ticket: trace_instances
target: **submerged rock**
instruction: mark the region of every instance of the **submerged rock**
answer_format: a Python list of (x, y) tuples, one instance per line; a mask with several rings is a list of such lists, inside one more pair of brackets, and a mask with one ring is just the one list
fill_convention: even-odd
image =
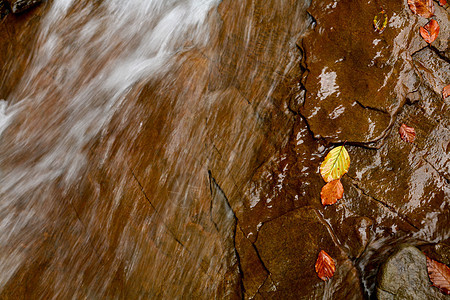
[(380, 270), (379, 279), (377, 289), (377, 297), (381, 300), (406, 299), (449, 299), (439, 292), (437, 288), (432, 287), (427, 274), (426, 256), (419, 250), (412, 246), (404, 245), (399, 248), (396, 253), (389, 257)]

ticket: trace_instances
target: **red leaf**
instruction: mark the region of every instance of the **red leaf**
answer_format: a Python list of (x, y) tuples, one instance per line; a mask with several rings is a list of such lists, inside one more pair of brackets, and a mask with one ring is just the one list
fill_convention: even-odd
[(437, 37), (439, 33), (440, 27), (437, 21), (433, 19), (431, 19), (429, 23), (427, 23), (424, 27), (420, 27), (419, 30), (420, 30), (420, 34), (427, 43), (432, 43)]
[(402, 140), (412, 143), (415, 139), (415, 129), (404, 124), (403, 123), (399, 129), (399, 132)]
[(450, 97), (450, 84), (444, 87), (442, 92), (443, 96), (444, 99), (448, 97), (449, 95)]
[(336, 269), (334, 261), (325, 251), (321, 250), (319, 254), (315, 265), (315, 269), (320, 279), (321, 279), (325, 281), (332, 277), (333, 276)]
[(321, 191), (321, 200), (323, 205), (329, 205), (333, 204), (337, 202), (337, 200), (341, 199), (343, 196), (344, 189), (341, 182), (340, 183), (340, 179), (339, 179), (328, 182), (325, 186), (324, 185)]
[(441, 6), (445, 6), (447, 2), (446, 0), (439, 0), (440, 7)]
[(432, 0), (408, 0), (408, 3), (409, 7), (413, 13), (419, 15), (423, 17), (428, 18), (432, 17), (434, 14), (434, 6)]
[(440, 289), (444, 294), (449, 295), (450, 295), (450, 268), (444, 264), (438, 262), (431, 259), (427, 257), (427, 268), (429, 277), (434, 286)]

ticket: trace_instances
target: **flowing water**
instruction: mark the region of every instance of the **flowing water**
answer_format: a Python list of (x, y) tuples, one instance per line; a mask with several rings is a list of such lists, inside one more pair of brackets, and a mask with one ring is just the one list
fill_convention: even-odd
[[(89, 163), (89, 151), (95, 141), (105, 135), (119, 111), (124, 114), (122, 122), (137, 118), (139, 125), (123, 139), (134, 140), (145, 122), (145, 113), (140, 114), (125, 101), (138, 85), (163, 77), (172, 69), (178, 54), (193, 48), (203, 48), (209, 39), (208, 13), (219, 5), (217, 0), (188, 1), (95, 1), (83, 3), (69, 0), (51, 1), (47, 14), (41, 22), (32, 58), (20, 82), (6, 100), (0, 103), (0, 131), (8, 131), (2, 141), (0, 192), (1, 198), (0, 253), (0, 286), (4, 287), (14, 274), (22, 272), (27, 259), (37, 251), (32, 245), (52, 234), (48, 228), (54, 226), (58, 227), (74, 217), (60, 215), (62, 211), (75, 209), (76, 216), (86, 229), (97, 225), (100, 231), (108, 232), (108, 226), (114, 226), (111, 220), (95, 225), (96, 209), (101, 210), (103, 206), (90, 203), (88, 199), (81, 199), (90, 206), (84, 215), (75, 208), (70, 191), (85, 174)], [(92, 241), (93, 237), (73, 237), (74, 246), (80, 250), (57, 248), (53, 249), (54, 258), (47, 262), (50, 266), (41, 273), (39, 281), (52, 280), (48, 273), (60, 273), (54, 278), (52, 297), (63, 297), (71, 293), (69, 288), (64, 286), (64, 277), (70, 274), (79, 280), (80, 286), (86, 284), (85, 276), (93, 266), (82, 260), (101, 259), (103, 264), (114, 266), (118, 262), (109, 262), (102, 251), (109, 247), (106, 242)], [(132, 217), (123, 225), (115, 255), (119, 260), (131, 259), (123, 271), (128, 278), (139, 269), (139, 261), (145, 248), (136, 246), (146, 241), (137, 241), (126, 235), (128, 230), (132, 230)], [(103, 273), (101, 263), (97, 275), (105, 277), (90, 281), (91, 286), (77, 291), (72, 297), (105, 295), (105, 290), (111, 286), (118, 265)], [(112, 218), (115, 210), (123, 209), (119, 203), (130, 187), (129, 180), (123, 178), (113, 183), (114, 189), (108, 196), (114, 202), (107, 218)], [(164, 258), (158, 256), (150, 266), (154, 277), (169, 272), (177, 273), (175, 264), (164, 266)], [(116, 143), (114, 134), (107, 137), (107, 145), (98, 160), (111, 158), (110, 146)], [(181, 206), (186, 193), (182, 185), (171, 196), (173, 202)], [(180, 283), (180, 287), (162, 275), (159, 284), (173, 284), (173, 294), (179, 294), (186, 283)], [(86, 243), (95, 249), (95, 258), (79, 255)], [(73, 270), (55, 270), (57, 260), (69, 262)], [(142, 236), (146, 235), (145, 228), (153, 221), (145, 217)], [(153, 232), (171, 231), (161, 224)], [(158, 215), (154, 218), (165, 218), (172, 213), (167, 208), (163, 216)], [(133, 258), (125, 258), (122, 252), (134, 252)], [(158, 99), (148, 98), (156, 110)], [(70, 223), (71, 230), (77, 232), (76, 223)], [(181, 160), (176, 168), (183, 168), (185, 164)], [(205, 283), (203, 289), (214, 290)], [(183, 260), (183, 254), (176, 253), (181, 256), (175, 260)], [(129, 149), (122, 149), (124, 157)], [(132, 211), (140, 208), (134, 204)], [(202, 249), (192, 250), (197, 254)], [(48, 220), (53, 217), (54, 224)]]

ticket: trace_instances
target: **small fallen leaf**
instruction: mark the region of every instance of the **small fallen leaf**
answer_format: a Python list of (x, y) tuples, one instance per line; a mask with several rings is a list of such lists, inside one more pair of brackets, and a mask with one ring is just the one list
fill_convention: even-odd
[(431, 0), (408, 0), (408, 3), (409, 7), (413, 13), (419, 15), (423, 17), (428, 18), (432, 17), (434, 14), (434, 8), (433, 1)]
[(446, 0), (439, 0), (440, 7), (441, 6), (445, 6), (447, 2)]
[(385, 29), (387, 25), (388, 21), (387, 15), (384, 10), (385, 9), (381, 9), (381, 11), (374, 17), (373, 22), (374, 27), (376, 32), (382, 33)]
[(325, 158), (320, 167), (320, 173), (325, 182), (329, 182), (333, 180), (340, 179), (348, 171), (350, 164), (350, 158), (348, 153), (344, 146), (338, 146), (330, 151)]
[(414, 142), (415, 138), (415, 129), (404, 124), (402, 124), (399, 129), (399, 133), (401, 137), (401, 139), (407, 142), (411, 142), (410, 143)]
[(450, 84), (444, 87), (442, 92), (443, 96), (444, 99), (448, 97), (449, 95), (450, 97)]
[(427, 257), (427, 268), (429, 277), (434, 286), (440, 289), (444, 294), (449, 295), (450, 295), (450, 268), (444, 264), (433, 260)]
[(315, 269), (320, 279), (321, 279), (325, 281), (332, 277), (333, 276), (336, 269), (334, 261), (325, 251), (321, 250), (319, 254), (315, 265)]
[(337, 202), (337, 200), (341, 199), (343, 197), (344, 189), (342, 184), (339, 179), (328, 182), (322, 189), (321, 192), (321, 201), (324, 206), (327, 205), (331, 205)]
[(420, 34), (427, 43), (432, 43), (437, 37), (439, 33), (440, 27), (437, 21), (433, 19), (431, 19), (429, 23), (428, 23), (423, 27), (421, 27), (419, 28)]

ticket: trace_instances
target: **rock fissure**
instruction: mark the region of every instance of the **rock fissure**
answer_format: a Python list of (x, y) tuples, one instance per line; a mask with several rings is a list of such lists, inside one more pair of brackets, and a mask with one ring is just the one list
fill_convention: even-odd
[(372, 110), (378, 112), (385, 114), (392, 115), (389, 112), (384, 109), (379, 108), (375, 107), (368, 106), (363, 104), (358, 100), (356, 99), (355, 101), (358, 105), (364, 109)]
[(437, 56), (448, 64), (450, 64), (450, 58), (449, 58), (442, 54), (442, 52), (434, 46), (430, 44), (430, 45), (427, 46), (437, 55)]
[(346, 253), (349, 259), (350, 259), (350, 257), (347, 252), (348, 251), (344, 251), (344, 250), (341, 243), (339, 239), (335, 233), (331, 225), (326, 221), (321, 212), (316, 209), (312, 210), (314, 211), (318, 218), (327, 229), (330, 236), (335, 244), (342, 252)]
[(144, 197), (151, 207), (153, 209), (163, 225), (175, 241), (184, 249), (189, 253), (191, 254), (191, 251), (187, 248), (185, 246), (171, 229), (165, 222), (163, 218), (157, 209), (150, 200), (147, 195), (144, 189), (144, 188), (136, 176), (133, 170), (130, 167), (130, 171), (133, 177), (137, 183)]
[(420, 229), (416, 226), (405, 216), (397, 211), (395, 208), (383, 201), (375, 198), (370, 195), (362, 188), (358, 185), (358, 181), (347, 174), (345, 175), (352, 179), (351, 180), (352, 185), (357, 189), (364, 195), (368, 197), (370, 199), (377, 202), (385, 207), (390, 211), (396, 215), (408, 224), (416, 230), (414, 231), (419, 231)]
[[(234, 250), (234, 253), (236, 257), (239, 274), (239, 285), (241, 293), (241, 298), (243, 298), (245, 294), (245, 288), (243, 282), (243, 278), (244, 274), (242, 269), (241, 260), (239, 253), (236, 246), (236, 237), (238, 225), (238, 219), (229, 202), (228, 198), (223, 190), (212, 175), (212, 171), (208, 170), (209, 187), (211, 196), (210, 214), (210, 218), (217, 232), (220, 233), (221, 231), (219, 226), (214, 219), (213, 214), (213, 203), (216, 197), (215, 194), (215, 189), (217, 189), (221, 194), (226, 206), (226, 210), (232, 213), (233, 219), (232, 241)], [(240, 227), (238, 228), (242, 231)]]
[[(450, 178), (449, 178), (444, 174), (440, 171), (438, 169), (435, 165), (428, 161), (426, 157), (424, 156), (420, 158), (422, 159), (440, 176), (448, 183), (446, 184), (450, 183)], [(421, 151), (425, 151), (426, 150), (422, 149), (416, 145), (415, 146)]]

